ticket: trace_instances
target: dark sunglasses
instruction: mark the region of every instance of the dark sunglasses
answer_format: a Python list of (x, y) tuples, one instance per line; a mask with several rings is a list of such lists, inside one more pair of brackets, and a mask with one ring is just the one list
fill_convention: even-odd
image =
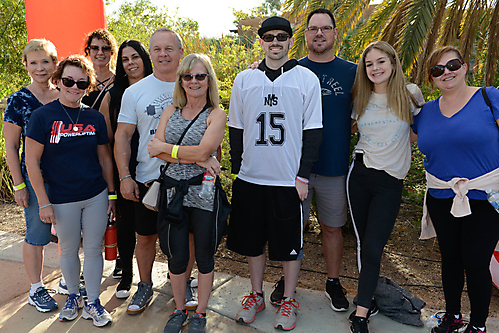
[(73, 79), (69, 78), (61, 78), (63, 85), (69, 88), (73, 87), (76, 82), (76, 84), (78, 89), (84, 90), (88, 88), (90, 84), (88, 81), (74, 81)]
[(103, 52), (107, 52), (111, 51), (111, 47), (109, 46), (102, 46), (102, 47), (95, 45), (91, 45), (89, 48), (94, 51), (97, 51), (98, 52), (101, 48)]
[(275, 39), (273, 38), (277, 38), (277, 40), (281, 42), (286, 41), (289, 37), (289, 35), (284, 33), (280, 33), (276, 35), (268, 34), (266, 34), (262, 36), (262, 40), (265, 42), (271, 42)]
[(187, 82), (191, 81), (194, 77), (197, 81), (204, 81), (207, 76), (208, 78), (209, 74), (204, 73), (200, 73), (198, 74), (193, 75), (191, 74), (184, 74), (180, 75), (181, 79), (182, 79)]
[(449, 69), (450, 71), (454, 71), (459, 70), (462, 66), (463, 62), (458, 59), (454, 59), (449, 61), (444, 65), (437, 65), (433, 66), (430, 70), (432, 76), (435, 77), (439, 77), (444, 74), (445, 70), (445, 68)]

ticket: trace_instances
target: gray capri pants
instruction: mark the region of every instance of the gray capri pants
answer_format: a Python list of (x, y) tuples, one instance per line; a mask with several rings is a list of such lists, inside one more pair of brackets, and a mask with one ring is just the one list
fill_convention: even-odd
[(78, 294), (79, 290), (79, 286), (80, 269), (81, 265), (78, 253), (80, 245), (81, 231), (83, 232), (83, 245), (84, 255), (83, 274), (85, 279), (85, 283), (89, 300), (93, 301), (99, 298), (101, 280), (103, 269), (102, 244), (104, 235), (107, 225), (107, 217), (108, 199), (107, 188), (99, 194), (89, 199), (76, 202), (53, 205), (56, 223), (55, 227), (59, 240), (61, 251), (60, 262), (62, 273), (65, 278), (67, 285), (70, 294)]

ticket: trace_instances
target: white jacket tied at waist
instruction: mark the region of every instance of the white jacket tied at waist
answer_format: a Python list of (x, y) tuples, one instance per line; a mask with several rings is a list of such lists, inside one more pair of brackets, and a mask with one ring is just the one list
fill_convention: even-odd
[(460, 178), (456, 177), (448, 181), (443, 181), (434, 176), (426, 171), (427, 186), (424, 200), (422, 224), (420, 239), (428, 239), (436, 236), (435, 230), (427, 210), (426, 201), (426, 195), (429, 188), (436, 189), (452, 189), (455, 194), (450, 212), (455, 217), (463, 217), (471, 214), (471, 210), (467, 194), (469, 190), (484, 190), (489, 189), (499, 191), (499, 168), (479, 177), (470, 180), (465, 178)]

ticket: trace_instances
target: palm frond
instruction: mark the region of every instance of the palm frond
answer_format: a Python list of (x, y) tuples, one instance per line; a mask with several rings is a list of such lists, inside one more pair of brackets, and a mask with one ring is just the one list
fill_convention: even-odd
[(336, 10), (337, 16), (337, 25), (340, 31), (339, 37), (341, 41), (345, 35), (346, 36), (349, 31), (354, 28), (362, 17), (363, 12), (369, 7), (370, 0), (346, 0), (342, 1), (342, 5)]
[(464, 14), (464, 18), (462, 22), (460, 38), (459, 39), (459, 48), (463, 56), (464, 63), (469, 63), (471, 53), (476, 41), (476, 35), (479, 24), (479, 18), (484, 9), (483, 6), (487, 4), (482, 0), (472, 0), (467, 10)]
[(362, 52), (365, 47), (371, 42), (376, 39), (378, 39), (379, 34), (386, 25), (389, 19), (399, 4), (399, 0), (385, 0), (380, 4), (378, 5), (372, 14), (362, 26), (358, 30), (353, 37), (353, 41), (352, 46), (355, 52)]
[(463, 16), (464, 12), (464, 0), (452, 0), (446, 11), (446, 13), (443, 25), (442, 25), (440, 37), (437, 43), (440, 46), (452, 45), (455, 46), (459, 35), (459, 26)]
[(388, 24), (381, 34), (380, 39), (394, 46), (398, 40), (398, 36), (403, 28), (404, 23), (404, 19), (410, 7), (412, 0), (404, 0), (396, 9), (391, 18)]
[(497, 67), (497, 63), (499, 56), (498, 47), (499, 49), (499, 8), (497, 0), (494, 3), (494, 9), (490, 20), (488, 42), (488, 50), (486, 58), (485, 73), (485, 85), (489, 86), (494, 84), (494, 78), (496, 71)]
[(421, 51), (429, 30), (432, 24), (435, 11), (434, 2), (431, 0), (418, 0), (413, 2), (404, 21), (404, 27), (402, 28), (400, 41), (397, 45), (396, 49), (398, 50), (402, 66), (405, 71), (410, 71), (413, 64), (417, 56)]

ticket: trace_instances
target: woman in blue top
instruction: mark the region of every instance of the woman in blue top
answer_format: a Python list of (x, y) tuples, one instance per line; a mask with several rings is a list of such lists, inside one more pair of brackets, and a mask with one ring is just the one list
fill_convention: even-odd
[[(41, 222), (38, 212), (38, 204), (26, 170), (24, 147), (25, 137), (32, 112), (43, 105), (53, 101), (59, 96), (58, 92), (50, 80), (57, 64), (57, 54), (55, 46), (49, 41), (42, 39), (31, 39), (25, 47), (22, 60), (31, 79), (31, 83), (8, 98), (4, 119), (4, 133), (7, 163), (12, 177), (15, 191), (15, 202), (25, 209), (26, 233), (23, 245), (23, 260), (31, 285), (28, 302), (42, 312), (46, 312), (56, 309), (58, 306), (54, 299), (48, 294), (42, 280), (43, 258), (43, 248), (51, 241), (50, 224)], [(23, 149), (20, 160), (19, 151), (21, 141)]]
[[(60, 265), (70, 293), (59, 317), (61, 321), (74, 320), (78, 315), (78, 310), (81, 306), (82, 296), (79, 292), (80, 262), (78, 254), (81, 234), (83, 232), (83, 248), (85, 256), (83, 269), (88, 298), (84, 305), (83, 318), (92, 319), (95, 326), (103, 326), (112, 322), (112, 318), (98, 300), (103, 267), (102, 243), (109, 212), (114, 215), (116, 195), (113, 182), (112, 161), (108, 146), (107, 130), (104, 116), (97, 111), (81, 104), (82, 96), (95, 85), (95, 75), (92, 65), (81, 55), (73, 55), (61, 61), (53, 75), (52, 80), (60, 91), (59, 99), (39, 108), (32, 114), (27, 133), (26, 148), (26, 163), (29, 175), (40, 206), (39, 213), (41, 220), (55, 225), (61, 248)], [(48, 185), (48, 192), (44, 186), (44, 180)], [(42, 176), (40, 165), (43, 170)]]
[[(488, 314), (492, 288), (492, 284), (489, 266), (494, 249), (499, 239), (499, 215), (487, 201), (484, 190), (497, 186), (496, 181), (489, 181), (488, 176), (499, 173), (499, 90), (487, 87), (486, 92), (491, 103), (489, 108), (480, 87), (467, 86), (465, 77), (468, 68), (458, 49), (447, 46), (434, 51), (428, 61), (428, 80), (441, 91), (442, 96), (433, 101), (426, 103), (414, 120), (413, 129), (418, 136), (419, 149), (426, 155), (425, 162), (429, 190), (426, 196), (426, 206), (437, 236), (442, 258), (442, 277), (446, 307), (446, 313), (441, 323), (432, 329), (433, 333), (454, 332), (464, 326), (461, 311), (461, 297), (465, 274), (471, 306), (470, 322), (465, 331), (467, 333), (485, 332), (485, 324)], [(477, 185), (476, 178), (485, 175), (485, 185)], [(469, 205), (460, 202), (459, 197), (469, 198)], [(431, 237), (429, 233), (423, 232), (423, 237)], [(450, 187), (455, 183), (456, 194)]]

